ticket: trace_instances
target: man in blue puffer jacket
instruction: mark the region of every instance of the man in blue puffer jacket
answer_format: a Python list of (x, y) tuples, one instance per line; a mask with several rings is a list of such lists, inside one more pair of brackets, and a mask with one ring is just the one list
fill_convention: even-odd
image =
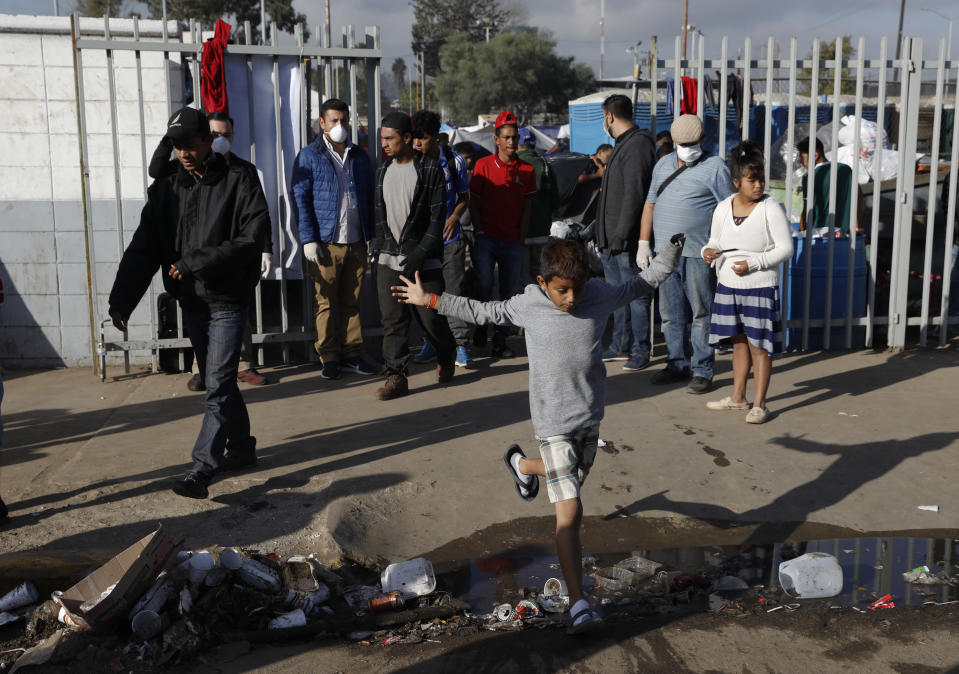
[[(367, 242), (374, 237), (373, 197), (374, 184), (372, 164), (366, 152), (349, 141), (349, 108), (341, 99), (329, 99), (321, 105), (319, 121), (323, 134), (298, 153), (292, 173), (294, 216), (297, 222), (300, 242), (314, 281), (317, 306), (315, 317), (317, 336), (315, 348), (323, 364), (321, 376), (326, 379), (338, 379), (342, 369), (363, 375), (375, 374), (361, 357), (362, 339), (359, 303), (360, 290), (367, 263)], [(338, 314), (338, 321), (333, 318), (334, 306)]]

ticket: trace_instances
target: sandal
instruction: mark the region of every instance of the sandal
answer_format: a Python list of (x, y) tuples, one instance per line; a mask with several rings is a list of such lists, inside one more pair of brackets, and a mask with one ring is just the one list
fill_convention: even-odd
[(746, 422), (753, 424), (762, 424), (767, 420), (769, 412), (766, 407), (758, 408), (760, 407), (752, 407), (746, 417)]
[(727, 396), (718, 401), (709, 401), (706, 405), (707, 409), (714, 410), (725, 410), (744, 411), (750, 409), (749, 403), (745, 401), (741, 402), (733, 402), (731, 396)]
[(601, 629), (604, 623), (603, 617), (591, 607), (587, 607), (572, 615), (570, 624), (567, 630), (567, 635), (575, 635), (592, 633)]
[(512, 462), (512, 458), (514, 454), (518, 454), (523, 458), (527, 458), (521, 449), (518, 445), (514, 444), (508, 447), (503, 457), (509, 472), (514, 481), (514, 485), (520, 497), (528, 501), (534, 500), (538, 493), (539, 487), (539, 481), (538, 476), (533, 476), (529, 482), (524, 481), (513, 467)]

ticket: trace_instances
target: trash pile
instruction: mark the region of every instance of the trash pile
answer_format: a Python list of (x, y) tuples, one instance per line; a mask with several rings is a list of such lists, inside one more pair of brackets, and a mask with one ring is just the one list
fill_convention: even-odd
[[(513, 588), (509, 597), (500, 592), (481, 601), (482, 613), (438, 586), (432, 563), (421, 557), (390, 565), (378, 573), (348, 562), (330, 569), (312, 556), (295, 555), (283, 559), (254, 550), (219, 546), (184, 551), (158, 528), (65, 591), (56, 591), (44, 602), (34, 585), (25, 581), (0, 598), (0, 672), (68, 663), (71, 668), (139, 672), (179, 665), (217, 649), (242, 655), (253, 643), (337, 637), (372, 646), (442, 642), (446, 637), (491, 631), (566, 627), (570, 602), (566, 585), (559, 577), (548, 578), (540, 588)], [(703, 612), (731, 616), (798, 610), (801, 600), (832, 598), (843, 592), (843, 569), (835, 556), (821, 552), (803, 553), (784, 545), (778, 565), (771, 546), (756, 545), (733, 551), (717, 547), (696, 548), (696, 553), (676, 556), (673, 568), (635, 552), (611, 566), (599, 565), (594, 557), (583, 557), (587, 588), (610, 622), (668, 614)], [(902, 574), (904, 582), (922, 588), (959, 585), (959, 579), (922, 565)], [(875, 593), (853, 610), (865, 612), (896, 607), (893, 595)]]
[[(346, 567), (333, 571), (311, 556), (294, 556), (283, 559), (249, 550), (219, 546), (183, 551), (159, 529), (115, 557), (65, 592), (56, 591), (43, 604), (34, 585), (26, 581), (0, 600), (0, 625), (25, 622), (21, 646), (0, 653), (0, 671), (14, 672), (29, 666), (66, 663), (91, 664), (117, 671), (147, 671), (184, 662), (205, 651), (224, 644), (245, 644), (340, 635), (358, 641), (385, 633), (384, 643), (431, 641), (469, 606), (437, 591), (431, 562), (421, 558), (387, 566), (376, 583), (360, 584), (355, 581), (371, 573)], [(400, 632), (387, 631), (400, 626)]]

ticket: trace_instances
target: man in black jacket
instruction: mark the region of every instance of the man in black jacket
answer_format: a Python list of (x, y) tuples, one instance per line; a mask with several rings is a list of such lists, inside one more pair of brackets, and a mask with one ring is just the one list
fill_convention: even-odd
[[(234, 136), (234, 121), (229, 115), (221, 111), (212, 111), (207, 116), (212, 137), (212, 150), (223, 156), (229, 166), (235, 166), (247, 170), (253, 182), (260, 184), (259, 174), (254, 164), (234, 154), (231, 149)], [(252, 317), (248, 315), (245, 329), (237, 378), (239, 382), (255, 385), (266, 385), (267, 379), (256, 370), (253, 364)], [(172, 137), (164, 136), (156, 148), (149, 166), (149, 176), (154, 179), (164, 178), (176, 174), (180, 166), (180, 161), (169, 159), (174, 150)], [(271, 228), (267, 227), (264, 231), (261, 259), (261, 276), (266, 279), (272, 268), (273, 245)], [(191, 371), (191, 378), (187, 383), (187, 388), (192, 391), (205, 391), (205, 385), (196, 360), (194, 359)], [(252, 298), (250, 304), (254, 303)]]
[[(638, 129), (634, 123), (632, 103), (626, 96), (618, 94), (607, 98), (603, 103), (605, 129), (616, 141), (603, 173), (595, 230), (596, 239), (601, 252), (606, 281), (614, 285), (623, 284), (639, 272), (635, 260), (641, 217), (655, 162), (655, 141), (647, 131)], [(603, 355), (603, 361), (625, 361), (623, 369), (627, 371), (638, 371), (648, 366), (651, 348), (650, 337), (650, 296), (644, 296), (615, 311), (613, 315), (612, 343)]]
[(409, 115), (393, 111), (382, 120), (381, 145), (388, 158), (377, 171), (375, 198), (376, 236), (373, 249), (377, 255), (376, 283), (383, 326), (383, 355), (386, 365), (386, 380), (376, 396), (384, 401), (408, 394), (407, 368), (410, 357), (408, 339), (411, 317), (415, 316), (437, 353), (437, 376), (440, 383), (448, 382), (453, 376), (456, 344), (445, 317), (428, 308), (399, 303), (392, 295), (392, 286), (403, 285), (400, 280), (401, 274), (412, 280), (418, 276), (427, 292), (442, 294), (444, 286), (442, 272), (443, 243), (442, 239), (446, 210), (445, 176), (438, 162), (414, 150), (410, 144), (412, 139), (412, 124)]
[(192, 454), (195, 464), (188, 474), (172, 486), (175, 493), (194, 498), (205, 498), (214, 473), (255, 463), (255, 438), (251, 435), (249, 418), (237, 385), (237, 370), (248, 303), (260, 272), (260, 260), (264, 230), (269, 228), (269, 215), (262, 189), (244, 168), (228, 165), (222, 156), (211, 151), (212, 137), (206, 117), (194, 108), (182, 108), (171, 117), (167, 130), (180, 165), (176, 174), (156, 180), (150, 187), (139, 225), (121, 260), (109, 300), (111, 318), (118, 330), (125, 330), (130, 315), (144, 294), (158, 268), (162, 271), (165, 289), (177, 298), (183, 310), (183, 320), (207, 387), (204, 420)]

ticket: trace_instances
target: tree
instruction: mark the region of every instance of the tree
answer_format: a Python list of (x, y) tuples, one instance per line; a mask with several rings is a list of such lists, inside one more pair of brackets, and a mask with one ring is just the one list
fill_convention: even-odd
[(469, 42), (484, 42), (488, 35), (491, 39), (508, 28), (521, 23), (527, 14), (520, 4), (503, 0), (410, 0), (414, 15), (414, 22), (412, 26), (412, 49), (414, 53), (423, 53), (426, 74), (432, 76), (438, 75), (440, 64), (439, 51), (453, 34), (465, 34)]
[[(192, 19), (199, 21), (204, 28), (212, 29), (218, 19), (223, 19), (232, 25), (231, 37), (234, 42), (246, 40), (242, 33), (244, 21), (249, 21), (251, 25), (251, 43), (260, 44), (260, 0), (167, 0), (168, 17), (181, 22), (186, 22)], [(276, 24), (279, 30), (292, 34), (297, 24), (306, 22), (307, 18), (304, 14), (297, 13), (293, 7), (292, 0), (266, 0), (266, 12), (269, 20)], [(149, 15), (155, 19), (162, 18), (162, 0), (146, 0)], [(304, 39), (308, 38), (308, 32), (304, 27)], [(86, 0), (100, 2), (110, 0)]]
[(76, 10), (80, 15), (90, 17), (101, 17), (105, 16), (114, 17), (128, 17), (134, 14), (124, 0), (78, 0)]
[(436, 93), (440, 102), (452, 118), (458, 121), (473, 121), (478, 113), (489, 113), (505, 108), (512, 110), (523, 123), (535, 114), (544, 113), (564, 118), (568, 113), (568, 101), (580, 97), (594, 88), (595, 80), (591, 67), (555, 53), (556, 42), (547, 34), (523, 32), (500, 34), (489, 42), (472, 42), (467, 34), (459, 34), (450, 38), (441, 50), (442, 71), (436, 80)]
[[(824, 40), (820, 39), (820, 55), (818, 91), (816, 95), (833, 94), (835, 68), (826, 69), (822, 62), (835, 59), (835, 40)], [(855, 90), (854, 73), (848, 68), (842, 68), (840, 94), (853, 94)], [(842, 36), (842, 55), (841, 60), (848, 60), (855, 57), (857, 51), (853, 48), (851, 35)], [(812, 68), (805, 68), (800, 71), (800, 75), (805, 81), (801, 82), (801, 92), (809, 95), (811, 88)], [(813, 51), (810, 51), (806, 58), (811, 59)]]
[[(368, 118), (370, 114), (369, 105), (369, 88), (365, 68), (358, 68), (356, 81), (357, 93), (357, 108), (351, 111), (352, 123), (359, 124), (358, 120)], [(333, 85), (331, 89), (338, 97), (349, 105), (350, 101), (348, 70), (337, 66), (333, 71)], [(324, 99), (323, 67), (311, 69), (310, 75), (313, 90), (318, 91), (321, 105)], [(390, 100), (386, 97), (385, 93), (381, 88), (381, 98), (380, 103), (383, 114), (390, 109)], [(319, 114), (319, 108), (311, 111), (313, 119)]]
[(393, 63), (391, 68), (393, 77), (398, 93), (398, 97), (402, 96), (403, 91), (406, 87), (406, 79), (407, 67), (404, 58), (396, 58)]

